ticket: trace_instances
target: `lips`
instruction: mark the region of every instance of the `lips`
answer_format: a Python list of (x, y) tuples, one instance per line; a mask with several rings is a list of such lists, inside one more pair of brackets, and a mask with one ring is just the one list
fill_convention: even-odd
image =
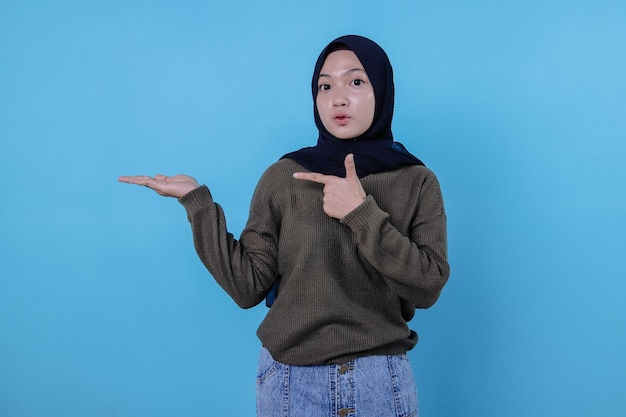
[(345, 114), (338, 114), (334, 115), (333, 119), (336, 123), (340, 125), (344, 125), (348, 123), (351, 118), (351, 117)]

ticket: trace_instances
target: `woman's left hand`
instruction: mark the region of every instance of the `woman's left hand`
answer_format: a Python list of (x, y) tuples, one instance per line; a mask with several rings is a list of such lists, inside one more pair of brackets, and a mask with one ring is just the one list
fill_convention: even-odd
[(319, 183), (324, 185), (323, 210), (329, 216), (340, 220), (346, 215), (364, 202), (366, 198), (366, 194), (357, 175), (353, 154), (348, 154), (345, 159), (344, 163), (346, 171), (346, 178), (318, 173), (296, 172), (293, 177), (300, 180), (305, 180)]

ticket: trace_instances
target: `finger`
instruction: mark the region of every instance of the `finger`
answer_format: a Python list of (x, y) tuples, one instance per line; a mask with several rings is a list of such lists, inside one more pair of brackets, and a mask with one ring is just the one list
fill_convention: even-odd
[(344, 160), (344, 164), (346, 172), (346, 179), (358, 179), (358, 177), (354, 160), (354, 155), (352, 154), (348, 154)]
[(327, 184), (334, 176), (326, 175), (318, 173), (297, 172), (292, 175), (296, 179), (310, 181), (323, 184)]
[(119, 182), (122, 182), (139, 185), (146, 185), (146, 183), (150, 180), (152, 180), (152, 178), (148, 176), (123, 176), (119, 177)]
[(149, 176), (134, 176), (132, 177), (125, 177), (126, 180), (122, 181), (128, 183), (147, 187), (160, 193), (164, 183), (163, 181), (159, 181)]
[(156, 175), (155, 175), (154, 179), (158, 181), (162, 181), (167, 182), (168, 177), (166, 175), (158, 174)]

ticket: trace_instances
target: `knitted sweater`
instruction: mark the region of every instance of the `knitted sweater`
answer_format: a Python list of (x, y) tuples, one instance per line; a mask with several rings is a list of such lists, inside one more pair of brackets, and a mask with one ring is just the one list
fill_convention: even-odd
[(323, 210), (323, 184), (293, 179), (292, 173), (307, 170), (290, 159), (282, 159), (268, 168), (260, 180), (253, 195), (247, 224), (238, 241), (228, 232), (223, 211), (213, 200), (206, 185), (195, 189), (179, 200), (185, 208), (191, 225), (195, 247), (200, 259), (222, 288), (244, 309), (254, 306), (263, 301), (276, 279), (280, 278), (277, 298), (258, 329), (257, 336), (277, 361), (294, 365), (341, 364), (361, 356), (405, 353), (417, 344), (417, 334), (408, 328), (407, 322), (413, 317), (416, 308), (428, 308), (434, 304), (449, 276), (449, 266), (447, 262), (446, 220), (440, 187), (434, 174), (425, 166), (409, 166), (393, 171), (369, 175), (360, 180), (367, 196), (365, 201), (340, 221), (326, 215)]

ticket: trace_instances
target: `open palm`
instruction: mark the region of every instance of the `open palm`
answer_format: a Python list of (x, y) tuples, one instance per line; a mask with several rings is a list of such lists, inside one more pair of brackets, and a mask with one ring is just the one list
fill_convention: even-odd
[(145, 186), (153, 190), (163, 196), (179, 198), (191, 191), (199, 186), (198, 182), (193, 177), (181, 174), (169, 177), (164, 175), (156, 175), (153, 177), (143, 175), (135, 176), (122, 176), (118, 178), (120, 182)]

